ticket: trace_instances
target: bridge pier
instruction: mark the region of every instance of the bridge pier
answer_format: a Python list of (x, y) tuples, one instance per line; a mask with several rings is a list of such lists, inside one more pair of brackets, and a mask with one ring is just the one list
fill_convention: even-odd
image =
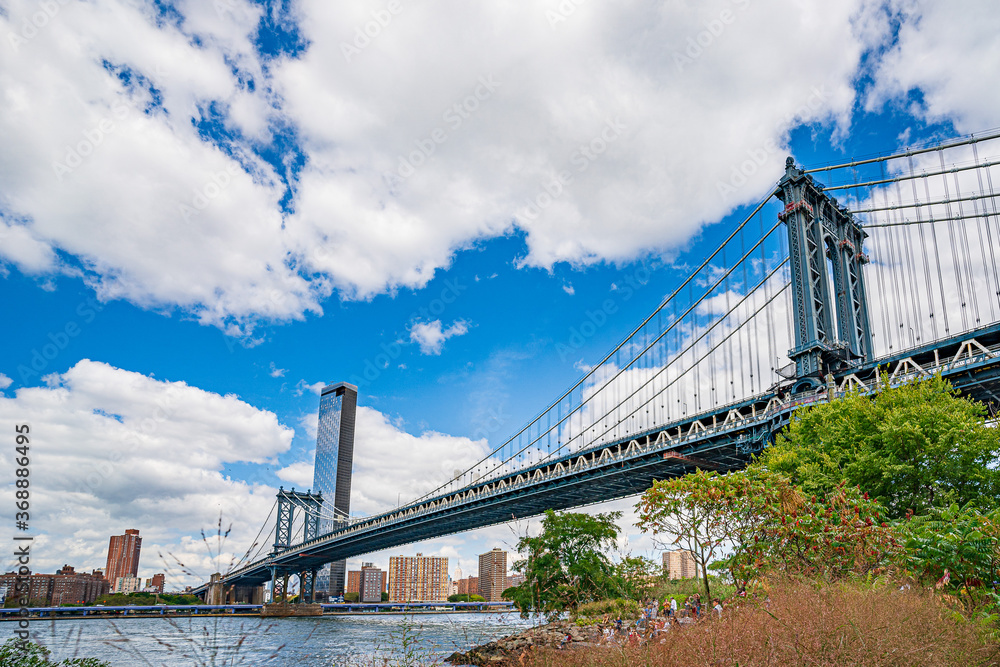
[(216, 573), (211, 575), (209, 585), (205, 595), (205, 602), (209, 605), (220, 605), (224, 603), (225, 595), (225, 588), (221, 573)]

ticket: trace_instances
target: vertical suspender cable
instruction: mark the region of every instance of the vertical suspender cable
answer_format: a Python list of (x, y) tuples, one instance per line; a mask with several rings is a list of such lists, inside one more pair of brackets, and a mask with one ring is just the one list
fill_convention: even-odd
[[(937, 341), (938, 337), (937, 322), (934, 316), (935, 311), (932, 281), (932, 275), (928, 258), (926, 242), (925, 227), (922, 223), (921, 206), (916, 206), (918, 199), (916, 184), (916, 179), (910, 179), (913, 201), (914, 202), (922, 254), (924, 278), (925, 278), (926, 299), (928, 307), (928, 318), (930, 321), (933, 339)], [(908, 162), (911, 173), (913, 172), (913, 167), (912, 156), (908, 156)]]
[(950, 200), (951, 199), (949, 186), (947, 180), (947, 176), (944, 172), (945, 166), (943, 151), (938, 150), (941, 168), (941, 177), (945, 193), (946, 209), (948, 221), (948, 227), (954, 272), (959, 292), (960, 302), (960, 309), (962, 320), (963, 331), (968, 331), (968, 319), (966, 305), (965, 289), (962, 278), (960, 265), (956, 243), (956, 233), (954, 229), (954, 217)]
[[(972, 304), (972, 313), (974, 317), (974, 323), (977, 328), (980, 323), (980, 317), (975, 276), (976, 272), (968, 239), (968, 225), (969, 221), (965, 218), (964, 205), (958, 173), (954, 173), (955, 194), (958, 204), (961, 229), (964, 250), (966, 274), (970, 287), (970, 297)], [(982, 236), (980, 231), (979, 238), (980, 249), (983, 256), (983, 265), (985, 269), (985, 250), (982, 246)]]
[[(932, 245), (934, 252), (937, 277), (942, 307), (941, 311), (944, 322), (944, 333), (946, 337), (950, 332), (949, 309), (943, 279), (943, 271), (940, 258), (940, 253), (935, 224), (930, 224), (932, 240)], [(929, 179), (925, 177), (923, 180), (926, 198), (928, 202), (933, 201), (929, 187)], [(931, 222), (934, 217), (932, 208), (931, 215)]]
[[(981, 214), (979, 210), (979, 199), (974, 202), (977, 215), (982, 215), (982, 218), (986, 232), (986, 243), (982, 243), (982, 227), (980, 227), (980, 243), (989, 249), (990, 261), (987, 267), (984, 255), (984, 267), (986, 274), (986, 282), (989, 286), (989, 267), (993, 270), (995, 293), (1000, 296), (1000, 278), (997, 274), (997, 269), (988, 213), (988, 206), (984, 200)], [(983, 166), (979, 166), (976, 171), (979, 187), (980, 198), (986, 195), (982, 175)], [(996, 321), (994, 306), (994, 298), (989, 298), (991, 321)], [(980, 165), (976, 143), (972, 144), (975, 163)]]

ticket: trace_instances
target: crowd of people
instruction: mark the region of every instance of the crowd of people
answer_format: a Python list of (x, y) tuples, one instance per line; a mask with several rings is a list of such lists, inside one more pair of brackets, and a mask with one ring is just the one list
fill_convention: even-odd
[(633, 620), (624, 620), (620, 617), (613, 620), (609, 614), (604, 620), (601, 644), (627, 644), (639, 645), (650, 641), (663, 640), (663, 635), (672, 629), (696, 623), (711, 613), (721, 617), (723, 610), (722, 601), (717, 598), (712, 599), (709, 605), (703, 605), (700, 594), (689, 595), (680, 608), (675, 595), (661, 601), (654, 598), (643, 600), (640, 618)]

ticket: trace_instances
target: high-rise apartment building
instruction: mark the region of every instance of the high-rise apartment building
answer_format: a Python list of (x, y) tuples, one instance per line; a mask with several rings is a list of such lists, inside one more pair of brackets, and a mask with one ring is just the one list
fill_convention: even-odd
[(665, 552), (662, 557), (664, 570), (669, 579), (685, 579), (696, 578), (699, 576), (698, 567), (692, 552), (687, 550), (675, 550)]
[(137, 575), (142, 540), (137, 529), (127, 529), (124, 535), (111, 536), (110, 540), (106, 567), (104, 574), (105, 578), (114, 585), (118, 578), (127, 577), (133, 577)]
[(478, 582), (479, 594), (487, 601), (499, 601), (506, 587), (507, 573), (507, 552), (495, 547), (490, 552), (479, 555), (479, 573)]
[[(357, 387), (346, 382), (325, 386), (321, 392), (318, 420), (316, 453), (314, 471), (313, 491), (323, 493), (323, 515), (348, 518), (350, 510), (350, 500), (357, 398)], [(346, 560), (331, 563), (321, 568), (317, 574), (315, 588), (317, 601), (327, 596), (341, 596), (345, 591)], [(337, 528), (340, 521), (330, 518), (320, 518), (319, 534), (327, 533)]]
[(414, 557), (396, 556), (390, 557), (388, 591), (390, 601), (403, 602), (442, 601), (447, 600), (448, 558), (436, 557), (424, 557), (419, 553)]

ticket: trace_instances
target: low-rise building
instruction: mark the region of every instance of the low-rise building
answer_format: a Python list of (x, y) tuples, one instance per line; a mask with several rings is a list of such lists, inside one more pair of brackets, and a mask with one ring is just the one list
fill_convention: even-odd
[(127, 576), (129, 577), (118, 577), (114, 583), (111, 590), (112, 593), (128, 594), (129, 593), (140, 592), (142, 585), (142, 579), (139, 577)]
[(143, 588), (143, 592), (157, 593), (161, 594), (164, 592), (165, 578), (165, 574), (159, 573), (150, 578), (146, 578)]

